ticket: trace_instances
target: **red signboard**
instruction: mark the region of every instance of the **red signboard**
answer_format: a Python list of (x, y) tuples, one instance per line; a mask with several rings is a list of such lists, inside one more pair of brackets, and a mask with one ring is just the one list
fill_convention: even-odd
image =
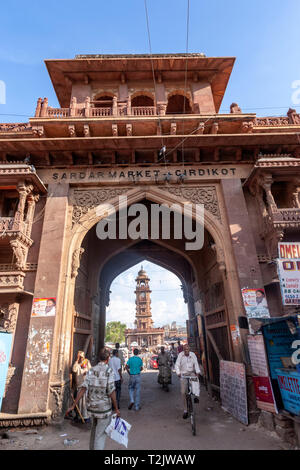
[(277, 410), (272, 389), (271, 383), (269, 377), (264, 377), (252, 376), (255, 388), (256, 399), (258, 408), (266, 411), (273, 412), (277, 412)]

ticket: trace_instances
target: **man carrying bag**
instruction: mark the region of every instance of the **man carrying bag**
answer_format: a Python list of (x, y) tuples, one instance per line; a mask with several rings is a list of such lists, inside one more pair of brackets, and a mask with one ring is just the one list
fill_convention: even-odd
[(108, 366), (109, 354), (107, 350), (103, 349), (100, 353), (99, 358), (99, 363), (91, 369), (88, 372), (73, 405), (67, 410), (66, 415), (73, 410), (83, 395), (87, 392), (87, 410), (92, 419), (92, 425), (89, 449), (92, 450), (103, 450), (105, 446), (106, 435), (105, 430), (111, 421), (112, 411), (112, 403), (115, 409), (114, 413), (120, 418), (120, 412), (117, 405), (115, 389), (115, 378), (113, 370)]

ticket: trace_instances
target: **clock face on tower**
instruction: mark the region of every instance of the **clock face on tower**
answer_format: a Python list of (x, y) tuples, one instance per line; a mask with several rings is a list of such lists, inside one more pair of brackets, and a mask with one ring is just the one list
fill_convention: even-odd
[(140, 293), (140, 297), (139, 295), (140, 300), (144, 300), (146, 297), (146, 296), (145, 292)]

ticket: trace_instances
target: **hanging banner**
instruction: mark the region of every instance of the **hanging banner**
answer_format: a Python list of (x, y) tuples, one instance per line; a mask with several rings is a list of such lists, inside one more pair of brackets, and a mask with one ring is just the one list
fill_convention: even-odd
[(287, 258), (283, 259), (278, 259), (277, 264), (278, 276), (280, 281), (280, 285), (283, 305), (300, 305), (300, 259), (290, 259)]
[(296, 242), (282, 242), (278, 243), (278, 250), (279, 258), (282, 259), (300, 259), (300, 243)]
[(0, 332), (0, 412), (2, 405), (2, 400), (5, 392), (5, 388), (7, 375), (9, 364), (10, 356), (12, 341), (12, 334), (8, 333)]
[(257, 317), (255, 318), (264, 317), (270, 317), (268, 306), (264, 289), (253, 289), (243, 288), (242, 293), (243, 301), (247, 317), (250, 318)]
[(55, 316), (56, 312), (56, 298), (34, 298), (33, 303), (31, 316), (34, 317), (46, 317)]

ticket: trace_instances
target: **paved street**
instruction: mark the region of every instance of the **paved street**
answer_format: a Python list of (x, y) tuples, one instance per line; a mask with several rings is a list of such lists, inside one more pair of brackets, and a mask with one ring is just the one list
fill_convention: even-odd
[[(133, 426), (129, 434), (129, 442), (128, 449), (167, 450), (204, 450), (229, 449), (236, 450), (240, 449), (271, 450), (288, 449), (287, 444), (283, 444), (276, 435), (256, 425), (244, 426), (222, 410), (220, 403), (211, 399), (202, 385), (200, 403), (196, 405), (197, 419), (197, 435), (193, 437), (189, 420), (182, 420), (182, 410), (179, 389), (179, 381), (173, 373), (173, 382), (169, 393), (163, 392), (157, 383), (157, 371), (146, 371), (142, 377), (141, 410), (137, 412), (133, 410), (128, 410), (128, 377), (126, 373), (123, 387), (121, 401), (121, 416)], [(89, 437), (89, 428), (85, 425), (76, 425), (65, 419), (62, 424), (37, 429), (37, 434), (25, 434), (26, 431), (9, 432), (10, 439), (0, 439), (0, 450), (9, 449), (71, 450), (82, 449), (88, 449)], [(124, 450), (124, 447), (107, 438), (106, 450)], [(72, 439), (80, 441), (69, 446), (64, 445), (64, 439)]]

